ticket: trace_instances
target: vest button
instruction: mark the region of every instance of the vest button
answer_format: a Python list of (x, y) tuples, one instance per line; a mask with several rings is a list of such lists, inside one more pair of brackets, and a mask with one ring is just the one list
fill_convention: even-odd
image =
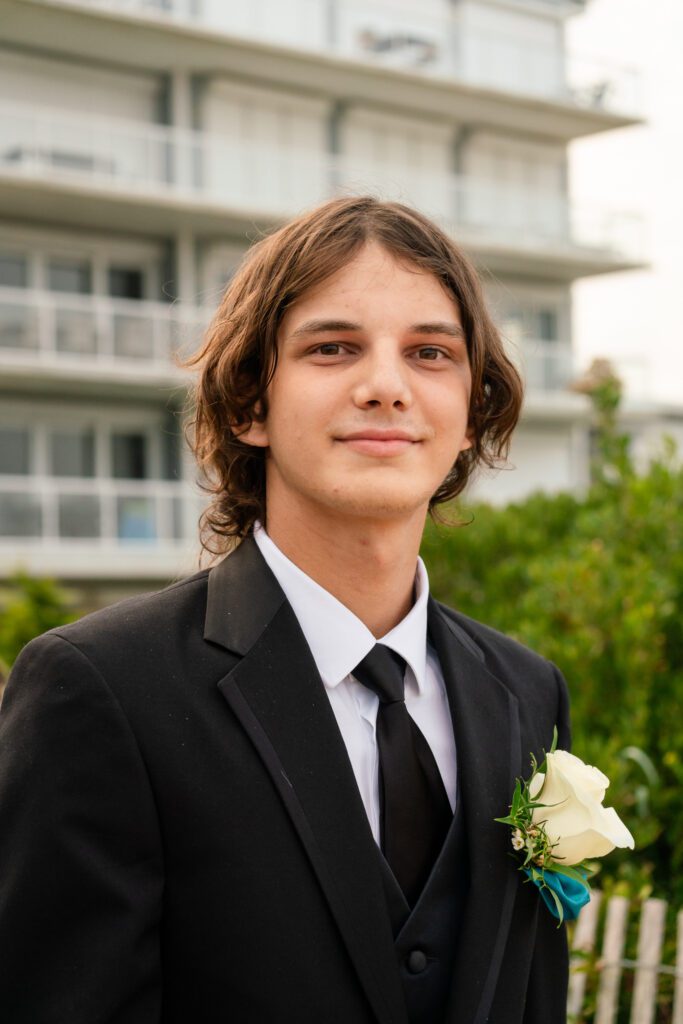
[(417, 974), (423, 972), (427, 965), (427, 956), (420, 950), (412, 950), (407, 958), (407, 968), (410, 973)]

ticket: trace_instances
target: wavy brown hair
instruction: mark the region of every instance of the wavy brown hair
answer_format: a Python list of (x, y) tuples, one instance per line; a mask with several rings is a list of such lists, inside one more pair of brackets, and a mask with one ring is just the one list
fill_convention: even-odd
[(460, 494), (477, 465), (493, 466), (507, 455), (510, 438), (519, 416), (523, 392), (520, 376), (506, 354), (501, 338), (487, 311), (477, 273), (461, 249), (429, 219), (408, 206), (365, 196), (331, 200), (301, 215), (252, 246), (226, 290), (200, 350), (185, 363), (201, 371), (191, 399), (190, 442), (212, 499), (201, 519), (201, 540), (205, 551), (216, 554), (226, 551), (232, 539), (247, 536), (257, 518), (265, 521), (265, 450), (240, 441), (240, 433), (267, 416), (267, 387), (277, 367), (277, 332), (285, 311), (313, 288), (351, 261), (366, 242), (375, 241), (398, 260), (434, 275), (458, 303), (468, 348), (472, 379), (469, 421), (473, 445), (460, 453), (450, 471), (430, 500), (430, 510)]

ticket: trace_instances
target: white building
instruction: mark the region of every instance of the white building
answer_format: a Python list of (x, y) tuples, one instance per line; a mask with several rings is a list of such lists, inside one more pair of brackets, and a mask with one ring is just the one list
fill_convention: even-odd
[(478, 483), (477, 494), (507, 499), (539, 485), (553, 489), (581, 486), (586, 474), (586, 407), (583, 398), (564, 390), (573, 373), (570, 286), (578, 278), (641, 266), (644, 258), (639, 218), (615, 209), (576, 207), (569, 199), (566, 150), (572, 139), (639, 123), (637, 83), (629, 70), (582, 61), (566, 51), (565, 20), (584, 7), (577, 0), (290, 0), (0, 0), (0, 424), (0, 577), (19, 565), (90, 586), (155, 585), (195, 565), (198, 501), (180, 432), (185, 378), (172, 362), (175, 349), (192, 347), (243, 251), (261, 230), (338, 191), (367, 191), (413, 203), (445, 225), (481, 266), (497, 317), (528, 378), (528, 399), (511, 460), (518, 469)]

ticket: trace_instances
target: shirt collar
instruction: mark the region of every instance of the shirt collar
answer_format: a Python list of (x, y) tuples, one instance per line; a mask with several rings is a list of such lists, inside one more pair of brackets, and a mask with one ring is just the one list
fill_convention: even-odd
[(418, 557), (415, 581), (415, 601), (409, 612), (397, 625), (378, 641), (360, 619), (336, 598), (305, 573), (281, 552), (260, 524), (255, 523), (254, 539), (263, 557), (278, 581), (297, 618), (312, 653), (323, 682), (327, 688), (334, 688), (347, 677), (377, 642), (381, 642), (401, 655), (412, 670), (420, 693), (424, 691), (426, 667), (427, 604), (429, 592), (428, 576), (423, 561)]

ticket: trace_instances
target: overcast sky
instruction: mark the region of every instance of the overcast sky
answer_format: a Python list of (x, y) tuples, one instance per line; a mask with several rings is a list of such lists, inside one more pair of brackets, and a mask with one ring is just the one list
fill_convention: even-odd
[(646, 270), (586, 279), (574, 285), (575, 344), (582, 366), (593, 356), (605, 355), (624, 362), (628, 377), (637, 376), (637, 386), (655, 398), (683, 407), (683, 0), (591, 0), (585, 13), (569, 22), (569, 43), (575, 50), (635, 67), (640, 71), (642, 98), (647, 124), (580, 140), (570, 148), (572, 192), (576, 200), (596, 205), (605, 204), (643, 213), (651, 268)]

